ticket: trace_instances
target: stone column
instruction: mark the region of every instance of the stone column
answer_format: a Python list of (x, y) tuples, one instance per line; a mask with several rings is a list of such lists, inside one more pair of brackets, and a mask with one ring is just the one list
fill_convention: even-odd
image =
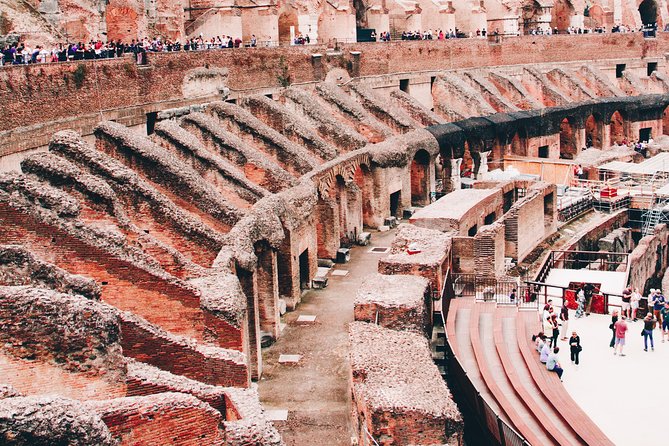
[(457, 190), (461, 188), (461, 183), (460, 170), (463, 159), (461, 158), (450, 159), (451, 165), (451, 177), (450, 175), (451, 190)]
[(480, 160), (479, 169), (476, 178), (478, 179), (482, 177), (483, 175), (489, 171), (488, 166), (488, 156), (490, 155), (491, 151), (486, 151), (484, 152), (479, 152)]

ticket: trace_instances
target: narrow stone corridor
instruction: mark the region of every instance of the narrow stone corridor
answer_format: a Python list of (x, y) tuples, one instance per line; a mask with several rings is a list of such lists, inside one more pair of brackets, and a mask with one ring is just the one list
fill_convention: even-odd
[[(377, 272), (377, 259), (386, 254), (370, 252), (373, 247), (389, 247), (395, 231), (383, 232), (372, 233), (372, 243), (367, 246), (356, 246), (351, 249), (351, 261), (346, 264), (336, 264), (328, 276), (329, 282), (328, 287), (322, 290), (308, 290), (302, 298), (302, 302), (295, 311), (287, 313), (284, 317), (285, 328), (280, 339), (263, 352), (264, 373), (259, 383), (260, 398), (270, 417), (280, 418), (287, 411), (287, 421), (273, 421), (287, 445), (325, 444), (334, 446), (351, 444), (351, 398), (349, 386), (349, 353), (347, 324), (353, 320), (353, 305), (358, 288), (365, 279)], [(297, 363), (279, 361), (280, 355), (301, 355)], [(298, 322), (299, 315), (316, 315), (315, 322)], [(348, 271), (347, 275), (339, 275), (338, 271)]]

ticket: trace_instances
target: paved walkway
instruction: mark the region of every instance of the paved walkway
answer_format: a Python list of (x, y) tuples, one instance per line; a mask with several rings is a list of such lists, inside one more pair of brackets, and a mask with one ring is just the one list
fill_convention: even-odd
[[(371, 246), (351, 248), (351, 261), (347, 264), (336, 264), (334, 270), (329, 273), (329, 286), (323, 290), (309, 290), (303, 296), (302, 301), (295, 311), (286, 314), (283, 321), (287, 325), (278, 341), (263, 352), (264, 369), (262, 379), (258, 382), (261, 401), (273, 418), (279, 418), (287, 412), (287, 421), (273, 421), (288, 445), (326, 444), (331, 446), (350, 445), (352, 436), (350, 419), (351, 401), (349, 385), (350, 374), (347, 324), (353, 320), (353, 302), (358, 288), (365, 279), (377, 271), (377, 261), (383, 254), (369, 252), (374, 247), (389, 247), (394, 235), (394, 231), (382, 233), (373, 232)], [(279, 363), (280, 355), (302, 355), (298, 363)], [(297, 322), (299, 315), (317, 316), (314, 322)], [(348, 271), (348, 275), (337, 275), (336, 271)]]
[[(630, 323), (626, 338), (625, 357), (614, 356), (609, 344), (611, 337), (610, 316), (594, 315), (570, 321), (569, 332), (576, 330), (580, 336), (582, 345), (581, 364), (577, 367), (571, 364), (567, 341), (559, 342), (561, 363), (565, 371), (563, 377), (565, 388), (590, 417), (617, 446), (658, 446), (667, 444), (667, 436), (664, 430), (667, 410), (666, 403), (669, 399), (669, 385), (667, 381), (669, 366), (669, 342), (662, 343), (659, 329), (655, 330), (655, 352), (643, 352), (643, 338), (640, 334), (643, 325), (641, 321)], [(570, 311), (571, 318), (574, 312)]]

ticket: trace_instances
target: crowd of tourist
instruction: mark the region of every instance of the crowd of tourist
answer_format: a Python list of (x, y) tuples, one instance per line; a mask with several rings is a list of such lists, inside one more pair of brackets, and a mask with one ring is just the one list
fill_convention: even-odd
[[(134, 39), (129, 42), (114, 41), (104, 42), (100, 40), (83, 43), (58, 44), (48, 48), (39, 45), (33, 48), (21, 42), (1, 48), (0, 65), (41, 63), (99, 59), (121, 57), (127, 54), (140, 54), (151, 52), (194, 51), (199, 50), (247, 47), (256, 47), (259, 42), (254, 34), (247, 42), (243, 42), (241, 38), (223, 35), (206, 39), (201, 36), (189, 39), (183, 43), (162, 38), (136, 40)], [(296, 39), (296, 44), (302, 44), (309, 43), (309, 37), (300, 35)]]
[[(569, 310), (567, 305), (563, 305), (558, 315), (554, 309), (550, 298), (541, 311), (542, 330), (531, 338), (539, 355), (540, 361), (546, 365), (547, 370), (554, 372), (562, 379), (564, 370), (560, 362), (558, 341), (566, 341), (570, 352), (571, 363), (578, 366), (582, 349), (580, 337), (576, 331), (571, 331), (571, 336), (567, 337), (569, 322)], [(616, 310), (612, 312), (611, 321), (608, 327), (611, 332), (611, 339), (608, 346), (613, 349), (614, 356), (626, 357), (624, 351), (628, 331), (631, 323), (639, 321), (637, 314), (642, 296), (638, 289), (627, 287), (622, 293), (622, 303), (620, 311)], [(654, 333), (656, 329), (660, 329), (661, 343), (669, 342), (669, 302), (660, 289), (651, 289), (648, 298), (648, 311), (643, 319), (640, 334), (643, 338), (643, 348), (644, 352), (654, 351)], [(597, 289), (591, 284), (584, 284), (576, 290), (576, 301), (578, 305), (575, 315), (576, 319), (589, 314), (593, 293)]]
[[(39, 45), (33, 48), (26, 44), (20, 42), (0, 48), (0, 65), (8, 65), (86, 60), (119, 57), (131, 53), (136, 55), (151, 52), (189, 51), (227, 48), (254, 47), (261, 46), (256, 36), (252, 35), (248, 41), (244, 41), (240, 38), (225, 35), (208, 38), (201, 36), (188, 39), (183, 43), (161, 38), (134, 40), (130, 42), (92, 40), (88, 43), (80, 42), (76, 43), (58, 44), (50, 47)], [(466, 33), (457, 28), (448, 30), (404, 31), (399, 38), (404, 41), (419, 40), (443, 40), (457, 38), (487, 37), (488, 31), (484, 28)], [(528, 29), (525, 34), (534, 35), (607, 33), (606, 27), (589, 28), (571, 27), (561, 33), (557, 28), (536, 28)], [(657, 30), (657, 25), (646, 25), (637, 29), (626, 25), (616, 25), (611, 28), (611, 33), (642, 32), (646, 35), (653, 35)], [(384, 31), (378, 35), (373, 31), (370, 36), (372, 41), (387, 42), (393, 40), (390, 32)], [(311, 36), (299, 34), (290, 42), (295, 45), (306, 45), (312, 43)], [(264, 47), (277, 44), (268, 40), (263, 42)], [(497, 28), (490, 34), (494, 36), (501, 34)], [(669, 31), (668, 24), (663, 31)]]

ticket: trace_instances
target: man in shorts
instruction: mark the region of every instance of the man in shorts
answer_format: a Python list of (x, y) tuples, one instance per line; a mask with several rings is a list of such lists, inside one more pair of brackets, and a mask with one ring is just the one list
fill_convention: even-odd
[(660, 314), (662, 317), (661, 327), (662, 333), (662, 342), (665, 342), (665, 337), (666, 335), (668, 339), (669, 337), (669, 303), (665, 303), (663, 308), (660, 310)]
[(614, 325), (615, 336), (614, 351), (614, 355), (618, 354), (621, 356), (626, 356), (623, 352), (623, 350), (625, 343), (626, 332), (628, 328), (626, 321), (626, 316), (622, 315), (620, 320), (617, 321)]

